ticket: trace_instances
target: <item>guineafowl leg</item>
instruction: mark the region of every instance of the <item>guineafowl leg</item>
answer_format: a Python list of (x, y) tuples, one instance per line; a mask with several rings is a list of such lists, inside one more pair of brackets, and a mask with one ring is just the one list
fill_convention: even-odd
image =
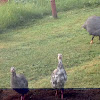
[(100, 35), (99, 37), (99, 42), (100, 40)]
[(56, 88), (56, 91), (55, 96), (57, 96), (58, 95), (57, 90)]
[(23, 100), (23, 96), (21, 96), (21, 100)]
[(24, 96), (23, 95), (23, 100), (24, 100)]
[(61, 99), (63, 99), (64, 88), (62, 88), (61, 91)]
[(24, 96), (21, 96), (21, 100), (24, 100)]
[(90, 44), (94, 44), (93, 43), (94, 36), (92, 36), (92, 40), (91, 40)]

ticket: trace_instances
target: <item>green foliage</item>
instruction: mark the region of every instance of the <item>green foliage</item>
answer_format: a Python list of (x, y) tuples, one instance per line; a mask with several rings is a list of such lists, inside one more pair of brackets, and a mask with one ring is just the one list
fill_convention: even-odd
[[(50, 0), (13, 0), (11, 3), (11, 1), (5, 4), (0, 6), (0, 30), (2, 30), (8, 28), (13, 28), (24, 24), (30, 21), (31, 19), (34, 20), (38, 18), (41, 18), (46, 15), (51, 14), (51, 7)], [(100, 1), (98, 0), (55, 0), (56, 2), (56, 7), (58, 12), (61, 11), (74, 9), (78, 8), (93, 7), (98, 6), (100, 3)], [(13, 2), (15, 1), (21, 1), (19, 2)]]
[(78, 8), (92, 7), (97, 7), (95, 6), (100, 5), (100, 1), (98, 0), (62, 0), (64, 1), (60, 0), (56, 0), (57, 9), (58, 11), (61, 10), (59, 11), (63, 10), (61, 11), (65, 10), (78, 9), (76, 8), (80, 9)]
[(11, 3), (8, 3), (4, 5), (0, 6), (0, 20), (1, 18), (0, 25), (0, 29), (10, 28), (11, 26), (11, 28), (22, 25), (23, 24), (29, 21), (31, 20), (29, 19), (33, 19), (34, 20), (38, 18), (42, 18), (44, 14), (48, 14), (49, 11), (47, 10), (49, 9), (45, 10), (44, 11), (45, 7), (42, 7), (42, 6), (38, 8), (36, 4), (35, 6), (34, 2), (33, 4), (29, 3), (25, 4), (21, 3), (16, 4), (18, 3), (9, 2)]

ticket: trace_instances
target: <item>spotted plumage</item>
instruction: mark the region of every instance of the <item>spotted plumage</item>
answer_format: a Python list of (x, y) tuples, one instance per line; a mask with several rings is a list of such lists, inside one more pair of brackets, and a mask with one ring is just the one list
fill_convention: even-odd
[[(54, 70), (51, 76), (51, 83), (53, 88), (59, 89), (63, 89), (64, 87), (64, 85), (67, 80), (67, 76), (66, 72), (62, 63), (62, 54), (58, 54), (58, 64), (57, 69)], [(63, 96), (62, 97), (63, 99)]]

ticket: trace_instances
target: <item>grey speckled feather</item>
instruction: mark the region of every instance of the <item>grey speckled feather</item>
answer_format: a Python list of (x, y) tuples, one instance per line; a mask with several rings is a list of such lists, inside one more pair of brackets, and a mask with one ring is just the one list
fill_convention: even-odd
[[(88, 31), (90, 35), (100, 36), (100, 17), (98, 16), (92, 16), (88, 18), (84, 24), (83, 27), (84, 28)], [(96, 33), (96, 34), (95, 35), (95, 33)]]
[(65, 70), (64, 69), (62, 62), (63, 61), (59, 61), (58, 64), (58, 65), (57, 69), (54, 70), (51, 76), (51, 83), (53, 88), (64, 88), (64, 85), (67, 79), (67, 75)]
[(93, 35), (90, 43), (92, 44), (93, 42), (93, 40), (95, 36), (99, 36), (99, 41), (100, 39), (100, 17), (98, 16), (92, 16), (88, 18), (82, 27), (88, 31), (90, 35)]
[(12, 73), (11, 78), (11, 88), (28, 88), (28, 82), (25, 77), (24, 75), (20, 74), (16, 74), (15, 69)]

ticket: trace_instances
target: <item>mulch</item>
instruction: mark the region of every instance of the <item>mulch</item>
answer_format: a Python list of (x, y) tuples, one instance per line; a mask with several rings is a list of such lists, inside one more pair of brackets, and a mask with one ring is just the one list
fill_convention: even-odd
[[(100, 100), (100, 89), (65, 89), (64, 92), (64, 99), (62, 100)], [(58, 90), (58, 97), (55, 97), (55, 89), (30, 89), (28, 93), (26, 94), (25, 95), (25, 100), (61, 100), (60, 95), (60, 90)], [(17, 93), (17, 92), (11, 89), (0, 89), (0, 100), (21, 100), (21, 95)]]

